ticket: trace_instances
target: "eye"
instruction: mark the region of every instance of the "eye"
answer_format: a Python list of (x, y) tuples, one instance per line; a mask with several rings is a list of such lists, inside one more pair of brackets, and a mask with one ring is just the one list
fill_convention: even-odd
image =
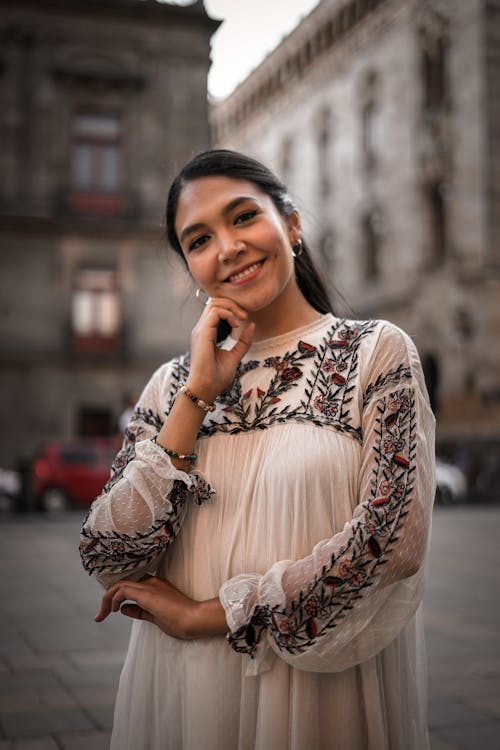
[(241, 223), (243, 223), (250, 220), (255, 217), (258, 213), (256, 209), (253, 209), (245, 211), (237, 216), (234, 223), (236, 224)]
[(197, 249), (201, 247), (209, 240), (209, 236), (207, 235), (203, 235), (198, 237), (197, 237), (190, 242), (188, 246), (188, 249), (190, 252)]

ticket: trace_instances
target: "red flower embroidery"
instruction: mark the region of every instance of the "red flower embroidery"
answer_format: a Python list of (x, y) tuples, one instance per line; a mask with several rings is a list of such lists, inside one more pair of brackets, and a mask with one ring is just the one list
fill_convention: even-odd
[(298, 348), (301, 354), (306, 354), (307, 356), (311, 356), (317, 351), (317, 347), (303, 341), (299, 341), (298, 344)]
[(345, 377), (336, 372), (332, 375), (332, 381), (333, 381), (335, 385), (339, 386), (341, 385), (345, 385), (346, 381)]
[(281, 372), (281, 380), (284, 382), (291, 382), (300, 378), (302, 374), (301, 370), (297, 367), (288, 367)]

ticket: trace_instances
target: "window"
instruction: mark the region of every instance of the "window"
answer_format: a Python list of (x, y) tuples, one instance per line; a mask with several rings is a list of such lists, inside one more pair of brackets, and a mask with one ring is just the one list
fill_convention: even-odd
[(80, 269), (75, 276), (73, 289), (71, 314), (72, 324), (73, 346), (75, 351), (93, 353), (118, 351), (120, 344), (122, 321), (121, 303), (119, 293), (117, 272), (113, 270), (95, 269)]
[(362, 112), (363, 151), (366, 163), (373, 164), (375, 160), (375, 142), (374, 131), (376, 108), (375, 102), (371, 100), (364, 104)]
[(374, 210), (363, 217), (362, 222), (364, 276), (366, 280), (376, 280), (380, 275), (380, 259), (381, 245), (383, 234), (383, 224), (382, 217), (379, 211)]
[(81, 112), (75, 114), (72, 123), (72, 140), (70, 170), (71, 202), (71, 209), (80, 213), (114, 214), (120, 213), (123, 207), (121, 192), (123, 181), (122, 126), (120, 117), (116, 115)]
[(375, 72), (371, 71), (366, 74), (362, 84), (361, 99), (361, 121), (363, 162), (366, 169), (371, 169), (375, 167), (378, 148), (381, 144), (381, 134), (380, 130), (381, 126), (379, 100), (378, 92), (379, 84), (378, 77)]
[(427, 10), (420, 26), (421, 68), (423, 95), (423, 105), (425, 110), (429, 112), (439, 111), (447, 105), (447, 93), (446, 78), (447, 56), (446, 20), (434, 12)]
[(332, 271), (334, 263), (335, 243), (334, 232), (328, 228), (321, 236), (319, 242), (319, 250), (326, 267), (330, 271)]
[(326, 108), (319, 113), (318, 122), (319, 126), (317, 144), (318, 142), (318, 164), (319, 186), (320, 196), (327, 197), (331, 191), (330, 160), (331, 154), (331, 115), (329, 110)]
[(447, 254), (447, 237), (446, 196), (446, 185), (442, 180), (429, 185), (426, 189), (430, 234), (429, 266), (433, 267), (442, 264)]
[(283, 179), (286, 183), (290, 180), (293, 168), (293, 139), (289, 136), (282, 141), (280, 160), (280, 172)]
[(429, 45), (423, 50), (422, 71), (424, 90), (424, 107), (428, 110), (437, 110), (442, 109), (446, 101), (445, 76), (445, 57), (444, 44), (442, 39), (437, 39), (431, 49)]

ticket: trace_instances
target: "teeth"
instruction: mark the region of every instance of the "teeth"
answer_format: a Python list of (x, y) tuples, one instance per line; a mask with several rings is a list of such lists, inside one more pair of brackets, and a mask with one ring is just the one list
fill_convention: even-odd
[(251, 266), (239, 273), (231, 276), (229, 278), (230, 281), (236, 281), (255, 271), (261, 264), (261, 262), (256, 262)]

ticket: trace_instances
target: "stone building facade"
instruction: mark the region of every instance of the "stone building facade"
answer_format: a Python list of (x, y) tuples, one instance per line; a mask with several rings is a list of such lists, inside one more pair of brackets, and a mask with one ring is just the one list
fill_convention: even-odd
[(191, 154), (210, 145), (207, 103), (207, 78), (210, 62), (210, 38), (220, 23), (208, 17), (201, 0), (185, 8), (149, 0), (0, 0), (0, 270), (0, 393), (2, 417), (0, 466), (8, 468), (34, 451), (43, 440), (69, 435), (103, 435), (112, 433), (126, 392), (138, 393), (156, 366), (186, 347), (194, 313), (189, 300), (191, 291), (183, 271), (168, 258), (162, 218), (169, 178)]
[(422, 357), (438, 421), (439, 444), (500, 438), (500, 204), (499, 200), (500, 96), (500, 1), (489, 0), (323, 0), (228, 98), (214, 105), (211, 116), (216, 144), (242, 150), (263, 159), (284, 178), (298, 202), (307, 236), (318, 251), (325, 272), (340, 294), (334, 295), (340, 314), (388, 318), (412, 334)]

